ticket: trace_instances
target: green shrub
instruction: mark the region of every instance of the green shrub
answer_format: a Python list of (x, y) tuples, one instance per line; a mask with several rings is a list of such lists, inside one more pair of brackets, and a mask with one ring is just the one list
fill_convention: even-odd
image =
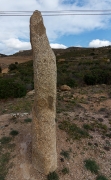
[(10, 133), (10, 135), (14, 136), (18, 135), (19, 132), (15, 130), (12, 130)]
[(99, 167), (94, 160), (88, 159), (87, 159), (84, 161), (86, 169), (91, 171), (92, 173), (97, 174), (98, 174)]
[(62, 150), (60, 154), (61, 155), (66, 159), (70, 159), (70, 156), (69, 151), (66, 151)]
[(47, 177), (48, 180), (59, 180), (59, 177), (57, 173), (55, 172), (51, 172), (53, 173), (50, 173)]
[(69, 168), (65, 167), (62, 169), (62, 172), (64, 175), (69, 173)]
[(0, 81), (0, 98), (2, 99), (6, 98), (4, 99), (9, 98), (15, 98), (22, 97), (26, 95), (26, 87), (20, 82), (15, 81), (14, 79), (9, 79), (11, 78), (5, 79), (1, 78)]
[(28, 123), (32, 122), (32, 119), (31, 118), (28, 118), (24, 119), (25, 124), (26, 123)]
[(17, 69), (17, 64), (12, 64), (14, 63), (10, 64), (8, 68), (9, 68), (9, 72), (10, 71)]
[(0, 141), (0, 142), (2, 145), (10, 143), (11, 139), (12, 138), (8, 137), (5, 136), (1, 138)]
[(0, 154), (0, 180), (5, 180), (5, 178), (8, 172), (8, 168), (7, 165), (10, 159), (10, 153), (3, 153), (5, 154)]
[(104, 175), (100, 175), (98, 176), (97, 176), (96, 180), (108, 180)]
[(97, 68), (99, 69), (95, 69), (91, 70), (84, 75), (84, 82), (88, 85), (103, 84), (111, 84), (111, 73), (110, 69), (102, 69), (102, 67)]
[(91, 130), (91, 128), (92, 130), (91, 125), (87, 124), (83, 124), (83, 128), (87, 130)]
[(97, 80), (97, 76), (93, 74), (90, 72), (84, 75), (84, 80), (87, 85), (95, 85)]
[(82, 138), (87, 138), (89, 135), (87, 131), (79, 127), (75, 124), (73, 123), (69, 123), (71, 122), (65, 120), (63, 121), (59, 124), (59, 128), (62, 130), (66, 131), (70, 138), (74, 140), (76, 140), (74, 139), (78, 140)]

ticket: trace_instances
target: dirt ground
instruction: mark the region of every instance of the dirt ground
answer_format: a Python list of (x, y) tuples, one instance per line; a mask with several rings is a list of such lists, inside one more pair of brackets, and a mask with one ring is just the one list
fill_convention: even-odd
[[(56, 172), (58, 175), (60, 180), (96, 180), (98, 175), (95, 173), (93, 173), (85, 167), (85, 160), (89, 159), (93, 160), (98, 164), (99, 168), (98, 174), (103, 175), (109, 180), (111, 180), (111, 86), (102, 85), (100, 86), (94, 86), (79, 88), (72, 89), (71, 91), (60, 91), (58, 88), (57, 99), (57, 114), (56, 118), (57, 130), (57, 143), (58, 165)], [(38, 172), (32, 167), (31, 156), (31, 121), (32, 117), (31, 110), (34, 98), (33, 92), (32, 94), (20, 99), (1, 100), (0, 105), (0, 139), (5, 136), (5, 137), (13, 137), (12, 138), (11, 143), (15, 144), (15, 146), (10, 152), (11, 156), (9, 164), (12, 164), (9, 169), (5, 180), (45, 180), (48, 178), (42, 174)], [(89, 125), (94, 127), (90, 129), (86, 126), (86, 129), (89, 134), (89, 137), (82, 137), (78, 139), (72, 137), (66, 129), (63, 130), (60, 126), (62, 122), (66, 122), (72, 124), (76, 124), (80, 128), (84, 129), (85, 125)], [(16, 136), (11, 136), (10, 132), (15, 129), (18, 133)], [(66, 155), (60, 152), (67, 152)], [(4, 147), (4, 153), (6, 150)]]
[[(0, 66), (1, 66), (3, 70), (7, 68), (8, 68), (9, 64), (17, 62), (20, 63), (28, 62), (26, 61), (32, 60), (32, 56), (8, 56), (6, 57), (0, 57)], [(4, 72), (2, 73), (7, 73), (5, 72)]]

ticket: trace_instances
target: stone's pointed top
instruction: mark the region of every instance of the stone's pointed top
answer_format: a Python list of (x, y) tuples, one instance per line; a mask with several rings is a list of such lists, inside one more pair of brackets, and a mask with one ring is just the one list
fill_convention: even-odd
[(33, 14), (40, 15), (41, 15), (41, 12), (37, 10), (36, 9), (33, 13)]
[(32, 15), (30, 19), (30, 22), (33, 22), (33, 24), (36, 24), (40, 22), (41, 21), (43, 21), (43, 19), (40, 11), (36, 10), (35, 10)]
[(36, 10), (32, 13), (34, 14), (30, 17), (38, 18), (36, 19), (41, 19), (42, 17), (41, 12), (37, 10)]
[(30, 19), (30, 26), (32, 33), (31, 38), (33, 34), (33, 38), (34, 36), (35, 35), (41, 36), (46, 33), (46, 31), (45, 27), (43, 23), (43, 19), (40, 11), (37, 10), (33, 12), (33, 14)]

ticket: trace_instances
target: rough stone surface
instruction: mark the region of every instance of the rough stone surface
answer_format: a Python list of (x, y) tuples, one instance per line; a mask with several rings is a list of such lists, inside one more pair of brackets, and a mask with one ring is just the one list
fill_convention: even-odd
[(56, 140), (56, 125), (55, 123), (56, 105), (56, 59), (54, 54), (49, 44), (49, 42), (46, 34), (46, 30), (43, 23), (43, 19), (40, 12), (39, 11), (35, 11), (31, 17), (30, 22), (30, 29), (31, 35), (30, 33), (31, 42), (33, 53), (34, 79), (35, 97), (34, 104), (32, 112), (33, 113), (32, 132), (32, 162), (35, 168), (42, 173), (46, 174), (46, 175), (56, 170), (57, 166)]

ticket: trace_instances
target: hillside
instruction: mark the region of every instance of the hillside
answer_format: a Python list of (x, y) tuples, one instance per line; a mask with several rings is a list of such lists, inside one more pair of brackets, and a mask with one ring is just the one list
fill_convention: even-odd
[[(56, 122), (58, 167), (56, 171), (49, 176), (45, 176), (35, 170), (32, 165), (31, 156), (31, 147), (32, 140), (31, 136), (32, 114), (32, 110), (34, 99), (34, 90), (32, 51), (27, 51), (19, 52), (13, 55), (5, 57), (0, 57), (0, 63), (7, 66), (8, 70), (7, 74), (1, 73), (0, 76), (0, 180), (111, 180), (111, 54), (111, 46), (107, 47), (99, 48), (96, 49), (92, 48), (77, 48), (73, 47), (65, 49), (58, 49), (54, 50), (57, 61), (57, 91)], [(66, 84), (72, 88), (68, 91), (61, 90), (61, 85)]]
[(8, 55), (2, 54), (0, 52), (0, 57), (6, 57)]
[[(107, 58), (110, 59), (111, 57), (111, 46), (107, 46), (107, 47), (94, 48), (90, 48), (74, 47), (70, 47), (66, 49), (53, 49), (54, 52), (57, 58), (57, 60), (60, 59), (64, 58), (64, 59), (69, 61), (70, 60), (76, 60), (74, 61), (82, 59), (84, 59), (82, 60), (90, 58), (95, 60)], [(12, 58), (12, 61), (11, 63), (14, 63), (14, 60), (13, 59), (15, 58), (23, 56), (24, 57), (30, 57), (32, 60), (32, 50), (22, 50), (24, 51), (20, 51), (12, 55), (6, 56), (8, 55), (0, 54), (0, 64), (1, 62), (1, 57), (5, 57), (6, 57), (10, 59)], [(5, 62), (5, 58), (4, 59)]]
[[(83, 86), (86, 84), (90, 85), (99, 84), (110, 84), (111, 82), (111, 46), (107, 46), (109, 47), (95, 48), (86, 48), (74, 47), (70, 47), (66, 49), (53, 49), (54, 52), (56, 56), (57, 62), (58, 85), (59, 86), (63, 84), (66, 84), (72, 87), (79, 86)], [(24, 63), (32, 60), (32, 50), (29, 50), (25, 51), (21, 51), (10, 56), (4, 57), (0, 57), (0, 63), (3, 70), (3, 72), (8, 71), (7, 67), (8, 69), (9, 64), (17, 62), (19, 64)], [(22, 64), (24, 68), (25, 65), (26, 64)], [(25, 72), (25, 69), (21, 70)]]

